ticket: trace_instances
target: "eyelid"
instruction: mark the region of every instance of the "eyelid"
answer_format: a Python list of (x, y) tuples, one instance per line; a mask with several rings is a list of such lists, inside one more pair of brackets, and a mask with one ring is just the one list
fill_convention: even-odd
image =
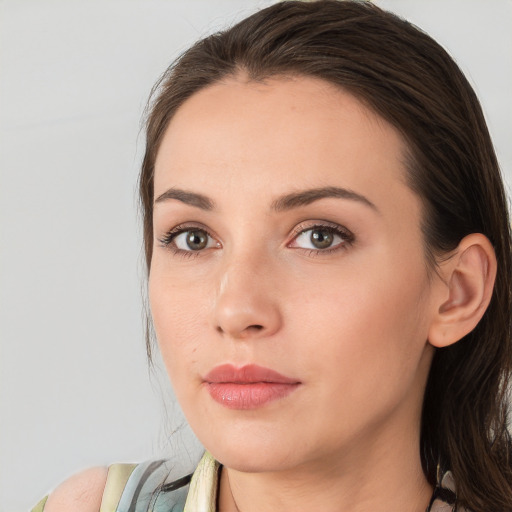
[(339, 224), (331, 221), (321, 220), (317, 219), (314, 219), (301, 222), (293, 228), (292, 233), (292, 237), (294, 237), (301, 234), (305, 231), (310, 230), (316, 228), (323, 228), (332, 229), (348, 235), (351, 234), (350, 230)]

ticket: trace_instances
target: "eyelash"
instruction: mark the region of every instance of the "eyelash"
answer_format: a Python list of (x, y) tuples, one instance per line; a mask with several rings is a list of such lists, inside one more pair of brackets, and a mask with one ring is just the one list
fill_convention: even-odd
[[(336, 224), (327, 222), (311, 224), (301, 223), (293, 231), (293, 236), (292, 241), (287, 244), (288, 245), (294, 241), (301, 235), (309, 231), (322, 230), (340, 237), (343, 241), (334, 246), (323, 249), (309, 249), (298, 247), (290, 247), (294, 249), (299, 249), (305, 252), (309, 256), (317, 256), (326, 255), (345, 249), (353, 244), (355, 240), (353, 233), (346, 228)], [(171, 250), (173, 254), (185, 258), (194, 258), (199, 256), (205, 250), (189, 251), (178, 249), (174, 243), (175, 238), (183, 233), (194, 230), (203, 231), (211, 238), (215, 238), (206, 227), (198, 225), (185, 225), (181, 224), (168, 231), (163, 237), (158, 239), (162, 247)]]

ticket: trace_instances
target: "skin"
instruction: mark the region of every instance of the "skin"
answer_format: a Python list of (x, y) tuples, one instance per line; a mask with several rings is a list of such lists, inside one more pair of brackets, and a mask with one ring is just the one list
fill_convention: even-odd
[(45, 505), (45, 512), (64, 512), (68, 511), (81, 512), (98, 512), (100, 508), (103, 492), (107, 477), (107, 467), (98, 467), (85, 470), (75, 475), (64, 482), (50, 495)]
[[(176, 188), (208, 197), (214, 208), (208, 210), (175, 198), (160, 199), (154, 205), (154, 248), (149, 281), (150, 302), (159, 345), (175, 391), (189, 423), (202, 443), (223, 465), (219, 502), (220, 510), (267, 511), (349, 510), (354, 511), (425, 511), (432, 491), (422, 474), (419, 452), (419, 427), (422, 399), (434, 348), (426, 341), (438, 310), (443, 279), (427, 270), (420, 227), (421, 201), (405, 184), (404, 142), (394, 128), (347, 93), (315, 78), (273, 78), (258, 84), (240, 75), (199, 91), (182, 105), (169, 125), (158, 152), (155, 170), (155, 199)], [(239, 366), (252, 363), (267, 367), (302, 383), (290, 395), (253, 410), (231, 410), (212, 400), (202, 378), (215, 366), (227, 363)], [(272, 208), (276, 200), (284, 195), (321, 187), (339, 187), (356, 193), (372, 204), (352, 198), (329, 197), (283, 210)], [(319, 224), (342, 227), (329, 250), (312, 249), (307, 230)], [(183, 237), (161, 243), (175, 227), (209, 232), (207, 248), (189, 251)]]

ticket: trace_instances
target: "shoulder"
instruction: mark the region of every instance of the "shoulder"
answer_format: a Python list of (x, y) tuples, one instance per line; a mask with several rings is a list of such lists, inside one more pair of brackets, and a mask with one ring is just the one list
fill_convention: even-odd
[(168, 511), (184, 505), (187, 496), (189, 484), (192, 475), (183, 472), (179, 464), (170, 459), (148, 461), (138, 464), (114, 464), (108, 467), (88, 469), (72, 477), (59, 486), (49, 497), (36, 505), (32, 512), (67, 512), (71, 510), (75, 512), (99, 512), (100, 508), (106, 510), (153, 510), (157, 512)]
[(44, 512), (67, 512), (72, 509), (75, 512), (99, 512), (107, 477), (108, 469), (105, 467), (98, 467), (83, 471), (73, 476), (64, 482), (50, 494), (44, 508)]

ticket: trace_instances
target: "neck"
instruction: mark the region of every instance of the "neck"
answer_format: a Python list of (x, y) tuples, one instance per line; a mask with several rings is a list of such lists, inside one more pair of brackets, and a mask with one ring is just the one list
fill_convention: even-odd
[(272, 472), (246, 473), (223, 467), (219, 493), (219, 512), (268, 512), (278, 510), (282, 512), (309, 512), (313, 510), (321, 510), (341, 512), (387, 512), (392, 509), (407, 512), (425, 512), (432, 490), (422, 471), (419, 449), (419, 434), (408, 437), (402, 432), (391, 428), (386, 440), (380, 430), (379, 443), (369, 443), (367, 433), (362, 441), (354, 440), (350, 449), (331, 457), (322, 457), (306, 462), (300, 466)]

